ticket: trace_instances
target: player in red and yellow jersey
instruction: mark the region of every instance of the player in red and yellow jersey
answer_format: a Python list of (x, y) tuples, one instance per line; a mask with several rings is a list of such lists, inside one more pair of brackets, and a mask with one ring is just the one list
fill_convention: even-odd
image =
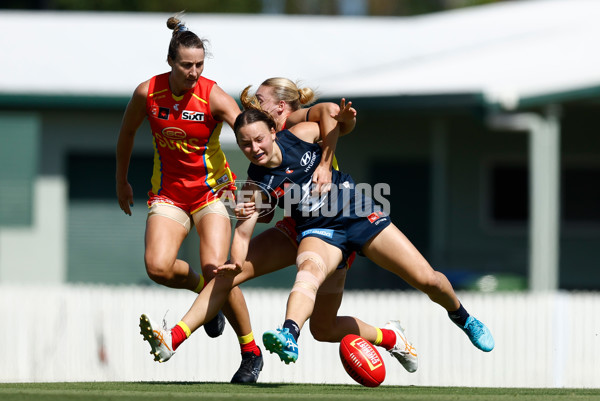
[[(204, 41), (191, 31), (176, 17), (170, 17), (166, 25), (173, 30), (167, 59), (172, 71), (154, 77), (138, 85), (125, 111), (120, 130), (116, 154), (117, 161), (116, 182), (118, 202), (122, 210), (130, 216), (133, 203), (133, 190), (127, 179), (127, 175), (135, 136), (144, 119), (148, 118), (152, 131), (155, 152), (154, 165), (148, 203), (149, 209), (145, 234), (145, 263), (148, 276), (154, 281), (167, 287), (187, 289), (199, 293), (207, 282), (214, 278), (214, 269), (227, 261), (231, 234), (231, 224), (226, 208), (219, 198), (219, 191), (234, 186), (234, 176), (220, 147), (219, 137), (223, 121), (232, 126), (240, 110), (234, 99), (223, 91), (215, 82), (201, 76), (204, 67), (205, 53)], [(237, 383), (256, 382), (263, 365), (261, 352), (254, 340), (248, 312), (242, 292), (236, 287), (222, 308), (238, 337), (242, 353), (242, 365), (231, 380)], [(180, 246), (194, 224), (199, 236), (202, 273), (198, 273), (186, 262), (177, 258)], [(151, 345), (156, 359), (161, 363), (171, 356), (158, 353), (151, 322), (143, 315), (140, 327)], [(213, 337), (222, 334), (224, 320), (220, 313), (214, 319), (211, 315), (204, 326), (208, 334)], [(172, 332), (174, 338), (188, 335), (190, 329), (178, 324)], [(175, 350), (168, 345), (169, 353)]]
[(169, 80), (172, 73), (166, 73), (151, 78), (148, 85), (146, 112), (152, 131), (155, 152), (153, 177), (149, 205), (166, 197), (175, 205), (192, 215), (210, 203), (217, 201), (221, 190), (228, 187), (232, 189), (235, 178), (229, 167), (220, 145), (219, 138), (223, 122), (216, 119), (211, 112), (210, 96), (216, 82), (200, 76), (194, 88), (177, 97), (170, 89)]

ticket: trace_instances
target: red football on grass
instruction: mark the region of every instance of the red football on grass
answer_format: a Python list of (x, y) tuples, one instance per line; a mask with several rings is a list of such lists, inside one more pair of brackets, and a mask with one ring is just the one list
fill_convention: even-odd
[(350, 334), (344, 337), (340, 343), (339, 353), (343, 365), (347, 373), (358, 383), (364, 386), (371, 387), (377, 387), (384, 381), (386, 373), (385, 366), (380, 354), (374, 346), (368, 341), (358, 335)]

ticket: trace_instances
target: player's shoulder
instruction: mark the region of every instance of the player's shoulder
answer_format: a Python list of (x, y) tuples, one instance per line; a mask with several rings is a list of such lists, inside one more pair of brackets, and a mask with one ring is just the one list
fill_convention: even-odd
[(132, 95), (131, 101), (135, 103), (145, 103), (149, 93), (150, 84), (150, 80), (147, 80), (137, 85)]
[(208, 78), (201, 75), (198, 80), (199, 83), (211, 85), (216, 85), (217, 83), (217, 82), (213, 80)]
[(312, 122), (301, 122), (288, 129), (291, 133), (299, 139), (305, 142), (313, 143), (317, 142), (320, 138), (320, 129), (318, 123)]
[(149, 95), (169, 89), (169, 81), (168, 83), (169, 72), (163, 73), (153, 76), (147, 80), (139, 84), (135, 91), (136, 95), (143, 96), (145, 97)]
[(301, 108), (299, 109), (294, 111), (290, 113), (286, 119), (286, 125), (284, 125), (288, 128), (293, 126), (301, 122), (303, 122), (307, 121), (307, 113), (309, 109), (305, 108)]

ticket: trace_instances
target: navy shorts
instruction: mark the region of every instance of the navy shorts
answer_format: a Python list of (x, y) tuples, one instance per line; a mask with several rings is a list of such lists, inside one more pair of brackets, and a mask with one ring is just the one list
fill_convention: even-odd
[(338, 216), (332, 222), (321, 227), (309, 228), (301, 231), (298, 237), (298, 242), (307, 237), (316, 237), (338, 248), (342, 251), (343, 258), (342, 263), (338, 268), (342, 268), (346, 266), (346, 261), (353, 251), (362, 255), (362, 247), (370, 240), (385, 228), (391, 224), (391, 219), (387, 214), (381, 211), (374, 211), (366, 216), (361, 217), (354, 214), (350, 216)]

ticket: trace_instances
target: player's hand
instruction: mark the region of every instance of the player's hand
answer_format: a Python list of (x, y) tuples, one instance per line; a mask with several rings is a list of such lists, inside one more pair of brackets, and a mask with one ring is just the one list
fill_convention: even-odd
[(133, 215), (130, 208), (134, 205), (133, 198), (133, 191), (131, 186), (128, 181), (122, 184), (117, 184), (116, 190), (117, 194), (118, 202), (120, 207), (124, 212), (126, 214), (130, 216)]
[(337, 114), (333, 114), (330, 116), (337, 121), (342, 123), (346, 122), (350, 122), (356, 117), (357, 111), (352, 107), (352, 103), (350, 100), (347, 104), (345, 98), (342, 98), (340, 102), (340, 109)]
[(316, 168), (313, 174), (312, 179), (313, 187), (313, 191), (312, 195), (315, 196), (326, 193), (326, 192), (330, 191), (331, 187), (332, 172), (330, 167), (319, 164)]
[(214, 274), (221, 276), (226, 276), (233, 277), (240, 273), (242, 270), (242, 266), (239, 264), (227, 263), (223, 265), (218, 267), (214, 270)]
[(255, 202), (247, 202), (243, 203), (241, 202), (236, 204), (234, 211), (237, 219), (247, 219), (251, 216), (252, 216), (255, 211), (256, 213), (256, 206)]

